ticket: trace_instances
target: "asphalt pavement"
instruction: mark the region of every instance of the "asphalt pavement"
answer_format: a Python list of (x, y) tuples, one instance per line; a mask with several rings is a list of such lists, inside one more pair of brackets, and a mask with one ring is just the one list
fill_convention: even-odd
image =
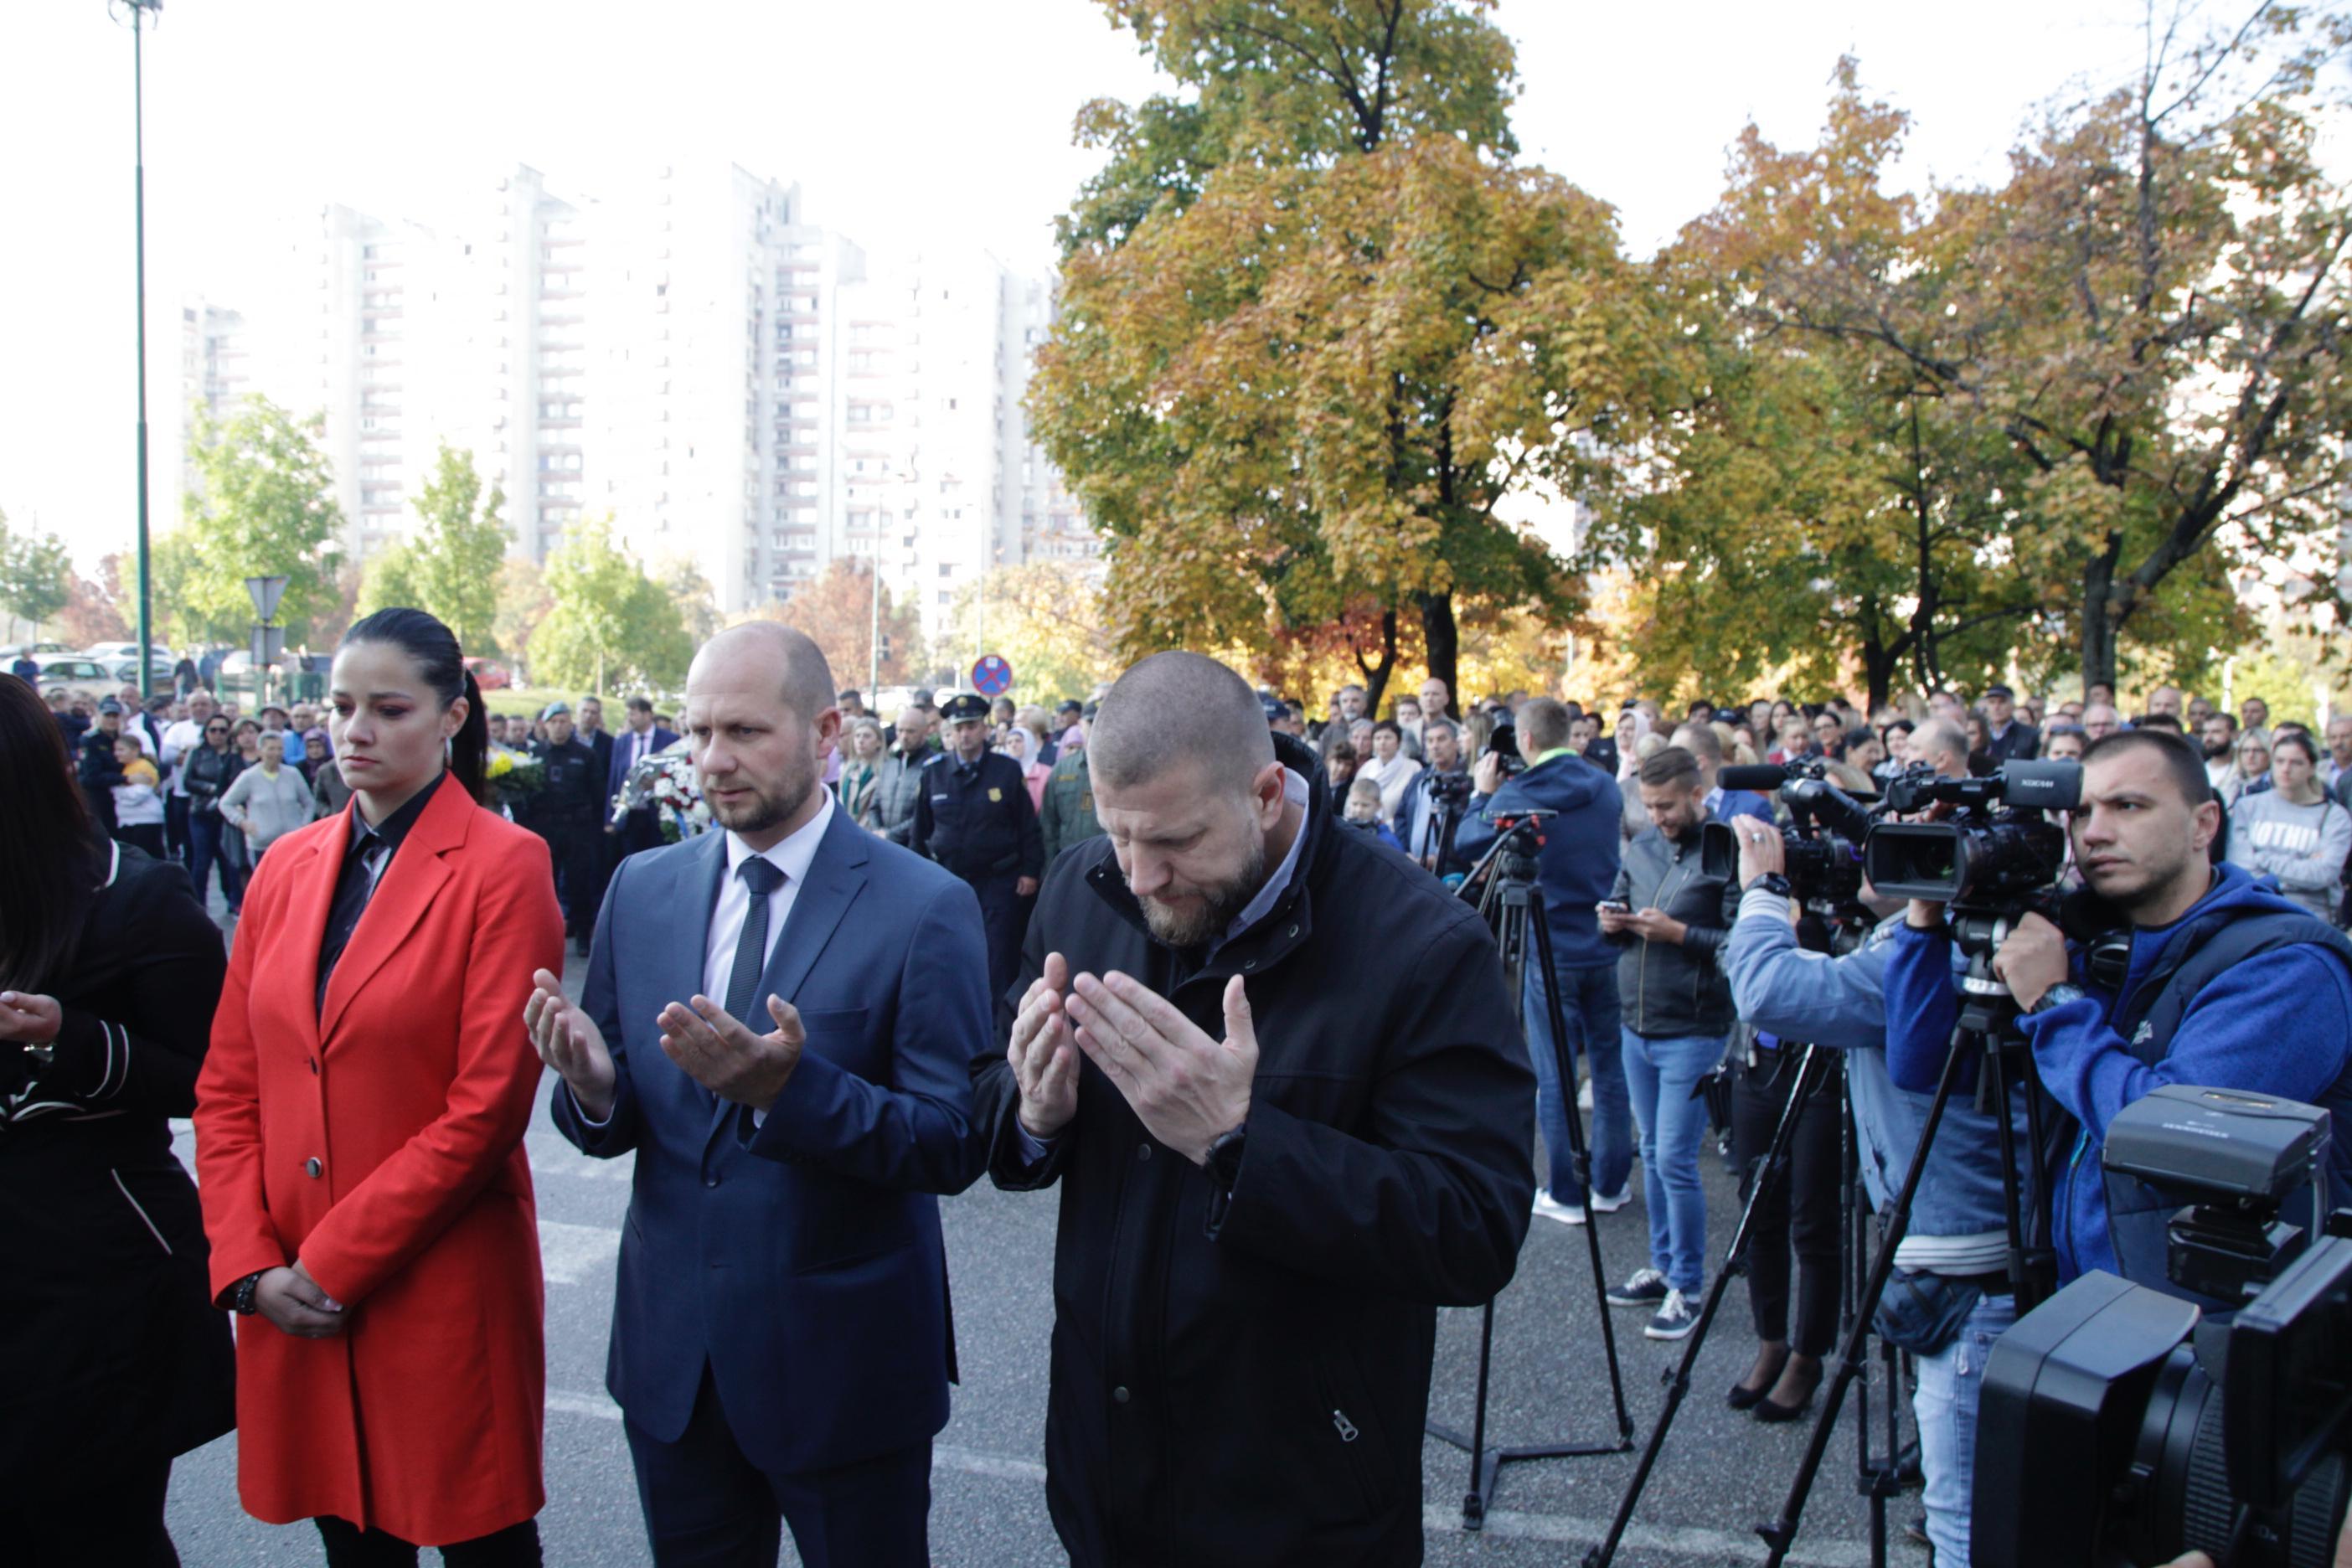
[[(1046, 1511), (1043, 1464), (1055, 1194), (1003, 1194), (984, 1183), (942, 1204), (962, 1377), (935, 1454), (930, 1536), (934, 1563), (974, 1568), (1065, 1563)], [(629, 1192), (630, 1161), (594, 1162), (575, 1152), (547, 1121), (544, 1092), (529, 1137), (548, 1289), (545, 1552), (550, 1568), (620, 1568), (649, 1563), (619, 1415), (602, 1386), (616, 1251)], [(1759, 1563), (1766, 1557), (1754, 1526), (1777, 1513), (1811, 1427), (1808, 1421), (1771, 1428), (1727, 1409), (1723, 1397), (1753, 1353), (1744, 1288), (1735, 1280), (1697, 1364), (1692, 1388), (1616, 1561), (1626, 1565)], [(1616, 1434), (1587, 1245), (1580, 1230), (1538, 1217), (1495, 1317), (1489, 1432), (1496, 1446), (1611, 1442)], [(1460, 1528), (1467, 1458), (1433, 1436), (1423, 1445), (1425, 1542), (1429, 1563), (1572, 1568), (1601, 1536), (1635, 1468), (1633, 1454), (1530, 1462), (1505, 1468), (1483, 1531)], [(173, 1470), (168, 1521), (187, 1568), (274, 1568), (324, 1561), (312, 1529), (258, 1524), (236, 1504), (234, 1434), (184, 1458)], [(1846, 1568), (1871, 1563), (1867, 1511), (1855, 1489), (1852, 1401), (1811, 1499), (1790, 1563)], [(1472, 1309), (1441, 1312), (1430, 1418), (1466, 1433), (1472, 1424), (1481, 1313)], [(1614, 1327), (1636, 1443), (1647, 1440), (1664, 1399), (1664, 1377), (1685, 1348), (1644, 1340), (1640, 1312), (1616, 1311)], [(1634, 1203), (1600, 1223), (1604, 1268), (1613, 1281), (1643, 1263), (1647, 1232), (1637, 1168)], [(1711, 1259), (1722, 1257), (1738, 1215), (1733, 1183), (1712, 1153), (1706, 1158)], [(1888, 1562), (1898, 1568), (1924, 1566), (1926, 1552), (1903, 1542), (1899, 1525), (1917, 1513), (1916, 1493), (1891, 1504)], [(193, 1169), (192, 1140), (182, 1123), (178, 1150)], [(583, 963), (573, 959), (566, 984), (576, 992)]]

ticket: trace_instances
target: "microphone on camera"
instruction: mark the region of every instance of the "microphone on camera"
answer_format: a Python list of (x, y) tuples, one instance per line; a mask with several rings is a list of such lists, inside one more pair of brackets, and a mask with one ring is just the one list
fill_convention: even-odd
[(1718, 771), (1717, 784), (1725, 790), (1739, 790), (1768, 794), (1776, 791), (1788, 782), (1791, 775), (1789, 770), (1778, 764), (1726, 766)]

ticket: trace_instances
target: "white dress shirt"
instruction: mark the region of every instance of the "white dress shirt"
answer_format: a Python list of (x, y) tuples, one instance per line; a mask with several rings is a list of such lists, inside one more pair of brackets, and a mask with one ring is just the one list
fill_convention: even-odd
[[(727, 867), (709, 928), (703, 994), (723, 1007), (738, 943), (750, 909), (751, 893), (738, 872), (742, 863), (755, 854), (738, 834), (729, 830), (726, 837)], [(819, 807), (809, 822), (760, 855), (783, 874), (782, 883), (770, 895), (763, 965), (771, 959), (800, 888), (807, 877), (819, 845), (835, 810), (831, 791), (818, 789)], [(761, 997), (749, 1018), (741, 1019), (755, 1034), (765, 1034), (772, 1027)]]

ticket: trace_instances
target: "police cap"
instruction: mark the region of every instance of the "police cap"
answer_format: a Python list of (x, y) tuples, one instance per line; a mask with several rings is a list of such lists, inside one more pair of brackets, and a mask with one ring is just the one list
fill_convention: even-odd
[(984, 698), (973, 693), (958, 693), (948, 700), (941, 708), (942, 721), (949, 724), (971, 721), (986, 721), (990, 716), (990, 705)]

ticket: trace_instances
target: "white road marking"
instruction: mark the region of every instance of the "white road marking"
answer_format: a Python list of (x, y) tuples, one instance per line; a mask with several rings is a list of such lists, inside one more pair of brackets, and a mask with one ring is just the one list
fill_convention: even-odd
[[(1630, 1526), (1620, 1542), (1622, 1561), (1646, 1562), (1660, 1553), (1715, 1560), (1744, 1560), (1762, 1550), (1756, 1537), (1725, 1531), (1642, 1526)], [(1541, 1540), (1570, 1543), (1597, 1543), (1606, 1536), (1609, 1521), (1501, 1510), (1487, 1513), (1484, 1533), (1501, 1538)], [(933, 1448), (934, 1468), (1043, 1485), (1046, 1468), (1035, 1461), (940, 1444)], [(1865, 1543), (1844, 1541), (1806, 1541), (1801, 1536), (1786, 1561), (1810, 1568), (1865, 1568), (1870, 1556)], [(547, 1410), (613, 1421), (621, 1420), (620, 1407), (605, 1394), (550, 1390), (545, 1397)], [(1432, 1503), (1424, 1507), (1424, 1530), (1429, 1534), (1446, 1534), (1460, 1531), (1459, 1507)]]

